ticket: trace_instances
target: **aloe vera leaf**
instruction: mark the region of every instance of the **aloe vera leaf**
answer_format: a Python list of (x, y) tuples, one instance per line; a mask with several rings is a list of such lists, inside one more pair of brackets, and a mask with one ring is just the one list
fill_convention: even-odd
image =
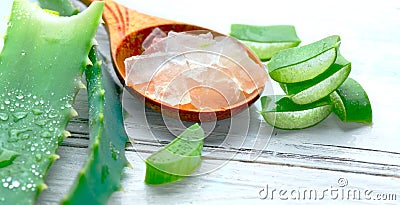
[(71, 117), (77, 114), (71, 105), (82, 83), (80, 78), (86, 65), (90, 63), (88, 56), (96, 30), (100, 22), (101, 14), (104, 3), (100, 2), (92, 4), (86, 11), (73, 17), (60, 17), (44, 12), (40, 7), (25, 0), (15, 0), (12, 10), (4, 43), (4, 47), (0, 56), (0, 150), (13, 153), (11, 157), (0, 158), (7, 161), (6, 166), (0, 168), (0, 204), (33, 204), (41, 191), (46, 188), (44, 178), (50, 166), (59, 157), (55, 154), (59, 145), (64, 138), (69, 135), (65, 128)]
[[(93, 46), (88, 56), (93, 65), (88, 65), (85, 71), (88, 88), (89, 113), (90, 129), (90, 139), (89, 156), (69, 192), (63, 199), (62, 204), (106, 204), (110, 195), (115, 191), (120, 189), (120, 176), (123, 168), (129, 164), (125, 156), (125, 145), (128, 139), (124, 129), (122, 115), (122, 106), (118, 98), (119, 94), (112, 78), (107, 71), (103, 72), (101, 67), (101, 63), (97, 58), (95, 49)], [(59, 12), (66, 10), (72, 5), (69, 0), (65, 1), (61, 0), (59, 5), (52, 8), (43, 7)], [(53, 0), (41, 0), (41, 6), (46, 5)], [(74, 13), (69, 13), (69, 15), (74, 15)]]
[[(88, 88), (90, 140), (89, 152), (89, 156), (69, 192), (63, 199), (62, 204), (106, 204), (110, 195), (115, 191), (120, 189), (120, 178), (123, 167), (130, 165), (125, 156), (125, 145), (128, 140), (123, 124), (122, 111), (122, 106), (118, 97), (119, 95), (117, 88), (111, 76), (107, 71), (103, 72), (101, 67), (101, 63), (97, 58), (95, 48), (93, 46), (88, 56), (93, 65), (88, 65), (85, 71)], [(53, 8), (47, 8), (60, 12), (67, 9), (72, 5), (69, 1), (57, 0), (61, 3)], [(53, 0), (41, 0), (41, 3), (53, 2)], [(69, 15), (74, 15), (74, 13), (69, 13)]]
[(112, 78), (108, 72), (101, 69), (101, 63), (97, 61), (95, 49), (92, 49), (89, 56), (90, 60), (93, 62), (93, 66), (88, 66), (85, 72), (88, 85), (89, 115), (90, 131), (90, 139), (89, 156), (68, 194), (65, 197), (62, 204), (106, 204), (110, 195), (115, 191), (120, 190), (120, 183), (121, 173), (124, 167), (128, 166), (129, 164), (125, 156), (125, 145), (128, 139), (124, 129), (123, 123), (121, 103), (118, 97), (119, 95), (115, 84)]

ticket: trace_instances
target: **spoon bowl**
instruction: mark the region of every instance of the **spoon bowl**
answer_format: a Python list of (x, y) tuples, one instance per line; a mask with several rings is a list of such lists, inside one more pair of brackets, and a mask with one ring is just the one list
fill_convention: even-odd
[[(124, 63), (125, 59), (135, 55), (139, 55), (143, 53), (142, 43), (145, 39), (152, 31), (156, 27), (167, 33), (170, 31), (181, 32), (197, 30), (207, 30), (218, 36), (225, 35), (199, 26), (182, 23), (169, 20), (144, 14), (128, 8), (111, 0), (105, 0), (105, 8), (103, 12), (103, 18), (106, 24), (110, 38), (110, 47), (115, 71), (120, 81), (131, 94), (144, 103), (147, 107), (170, 117), (177, 118), (186, 121), (197, 122), (212, 121), (225, 119), (237, 114), (246, 109), (258, 99), (264, 87), (259, 88), (240, 102), (225, 108), (203, 111), (205, 110), (189, 109), (170, 105), (149, 97), (137, 89), (134, 85), (130, 84), (126, 85), (125, 79), (126, 79), (125, 65)], [(256, 55), (243, 45), (247, 52), (250, 58), (262, 67), (263, 65)], [(86, 5), (90, 4), (91, 0), (82, 0)]]

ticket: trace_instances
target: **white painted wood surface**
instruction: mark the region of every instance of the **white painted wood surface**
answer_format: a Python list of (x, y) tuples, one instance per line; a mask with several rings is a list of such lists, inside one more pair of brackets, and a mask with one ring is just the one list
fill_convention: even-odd
[[(350, 76), (361, 83), (369, 95), (373, 108), (373, 126), (364, 126), (353, 123), (342, 123), (333, 115), (315, 127), (297, 131), (274, 130), (257, 115), (257, 105), (251, 107), (249, 112), (251, 123), (247, 122), (245, 115), (234, 118), (235, 122), (250, 124), (249, 132), (244, 135), (238, 131), (229, 135), (229, 140), (225, 140), (227, 131), (236, 127), (229, 126), (230, 120), (216, 122), (215, 129), (206, 140), (201, 171), (214, 170), (204, 174), (186, 178), (176, 183), (163, 186), (149, 186), (144, 184), (145, 166), (142, 159), (172, 140), (173, 136), (166, 127), (160, 114), (145, 109), (146, 115), (140, 114), (144, 108), (134, 99), (128, 97), (125, 102), (137, 110), (139, 114), (126, 121), (127, 129), (135, 141), (134, 145), (127, 146), (127, 156), (133, 167), (124, 170), (122, 183), (125, 191), (114, 193), (108, 204), (268, 204), (321, 203), (321, 200), (292, 200), (289, 192), (297, 193), (315, 189), (320, 194), (327, 190), (348, 190), (370, 191), (371, 200), (363, 200), (331, 199), (336, 195), (327, 193), (323, 203), (386, 204), (400, 204), (400, 136), (399, 132), (400, 100), (400, 2), (393, 0), (369, 1), (325, 1), (309, 0), (257, 1), (249, 0), (244, 3), (205, 0), (196, 2), (179, 0), (169, 1), (146, 0), (128, 1), (119, 0), (130, 7), (150, 14), (195, 24), (228, 33), (230, 23), (244, 23), (265, 25), (278, 24), (290, 24), (295, 25), (303, 45), (332, 34), (339, 34), (342, 38), (341, 52), (352, 64), (353, 69)], [(49, 188), (42, 193), (37, 204), (43, 205), (57, 204), (69, 188), (86, 157), (88, 143), (87, 94), (83, 89), (79, 94), (75, 104), (80, 116), (71, 120), (68, 129), (73, 135), (64, 141), (58, 153), (61, 157), (52, 167), (46, 180)], [(106, 33), (102, 29), (97, 37), (108, 67), (112, 66), (108, 52)], [(273, 200), (270, 192), (266, 200), (261, 200), (258, 193), (268, 185), (269, 191), (276, 189)], [(287, 191), (288, 200), (280, 200), (279, 190)], [(377, 200), (381, 193), (388, 197), (396, 197), (396, 200)], [(255, 148), (260, 151), (251, 153)]]

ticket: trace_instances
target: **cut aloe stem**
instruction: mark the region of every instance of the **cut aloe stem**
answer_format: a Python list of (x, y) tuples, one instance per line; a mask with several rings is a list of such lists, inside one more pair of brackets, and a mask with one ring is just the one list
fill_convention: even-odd
[(289, 48), (298, 46), (301, 41), (298, 37), (296, 33), (295, 27), (290, 25), (283, 25), (263, 26), (240, 24), (231, 24), (231, 30), (230, 35), (238, 39), (247, 46), (262, 60), (266, 60), (270, 59), (273, 55), (279, 51)]
[(267, 60), (271, 59), (273, 55), (282, 50), (298, 46), (300, 42), (274, 42), (268, 43), (256, 42), (241, 40), (239, 41), (241, 42), (251, 49), (261, 60)]
[(93, 38), (101, 19), (102, 8), (104, 3), (100, 2), (95, 3), (82, 13), (73, 17), (60, 17), (47, 13), (36, 5), (25, 0), (16, 0), (13, 5), (2, 52), (0, 58), (0, 129), (0, 183), (0, 204), (34, 204), (39, 193), (47, 187), (43, 181), (50, 166), (59, 156), (55, 154), (59, 145), (65, 137), (69, 135), (65, 128), (71, 117), (77, 114), (71, 106), (78, 90), (82, 87), (81, 76), (86, 65), (91, 63), (87, 56), (93, 44)]
[(358, 122), (368, 124), (372, 124), (372, 110), (370, 102), (367, 94), (360, 84), (355, 80), (349, 77), (337, 90), (330, 95), (331, 100), (333, 105), (333, 111), (342, 121), (347, 122)]
[(292, 48), (280, 51), (273, 56), (267, 65), (271, 78), (280, 83), (296, 83), (312, 79), (326, 71), (335, 61), (337, 55), (337, 51), (340, 43), (340, 37), (336, 35), (333, 35), (313, 43), (300, 47)]
[(204, 140), (204, 130), (196, 123), (188, 128), (174, 140), (165, 147), (154, 153), (145, 160), (146, 164), (146, 170), (145, 183), (150, 184), (161, 184), (170, 183), (181, 179), (184, 177), (189, 175), (199, 167), (201, 163), (201, 152)]
[(327, 96), (335, 90), (345, 81), (349, 74), (351, 70), (351, 63), (344, 58), (339, 54), (334, 64), (332, 64), (328, 70), (322, 74), (313, 79), (306, 81), (297, 83), (287, 84), (280, 84), (282, 88), (289, 97), (294, 103), (301, 104), (306, 104), (314, 102)]
[(313, 126), (317, 124), (326, 118), (332, 112), (332, 107), (330, 103), (329, 98), (325, 98), (313, 103), (305, 105), (300, 105), (296, 104), (290, 100), (287, 96), (281, 95), (274, 95), (270, 96), (264, 96), (260, 98), (262, 107), (261, 114), (267, 123), (277, 128), (293, 130), (294, 129), (302, 129), (307, 128)]
[(232, 24), (231, 27), (230, 35), (238, 39), (243, 40), (257, 42), (296, 42), (300, 43), (301, 42), (296, 33), (295, 27), (291, 25), (283, 25), (261, 26), (254, 25), (238, 24)]

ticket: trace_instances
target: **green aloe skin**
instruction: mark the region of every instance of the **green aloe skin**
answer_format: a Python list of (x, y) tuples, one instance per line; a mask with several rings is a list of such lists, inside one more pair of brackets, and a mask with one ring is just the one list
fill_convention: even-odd
[(59, 156), (55, 153), (63, 139), (69, 135), (65, 128), (71, 117), (77, 114), (71, 106), (78, 90), (82, 87), (81, 76), (86, 65), (91, 63), (88, 56), (96, 30), (101, 20), (102, 2), (95, 3), (82, 13), (73, 17), (61, 17), (45, 12), (35, 4), (30, 3), (25, 0), (16, 0), (13, 6), (4, 43), (4, 47), (0, 57), (0, 187), (0, 204), (34, 204), (39, 193), (46, 188), (44, 181), (47, 171), (51, 165)]

